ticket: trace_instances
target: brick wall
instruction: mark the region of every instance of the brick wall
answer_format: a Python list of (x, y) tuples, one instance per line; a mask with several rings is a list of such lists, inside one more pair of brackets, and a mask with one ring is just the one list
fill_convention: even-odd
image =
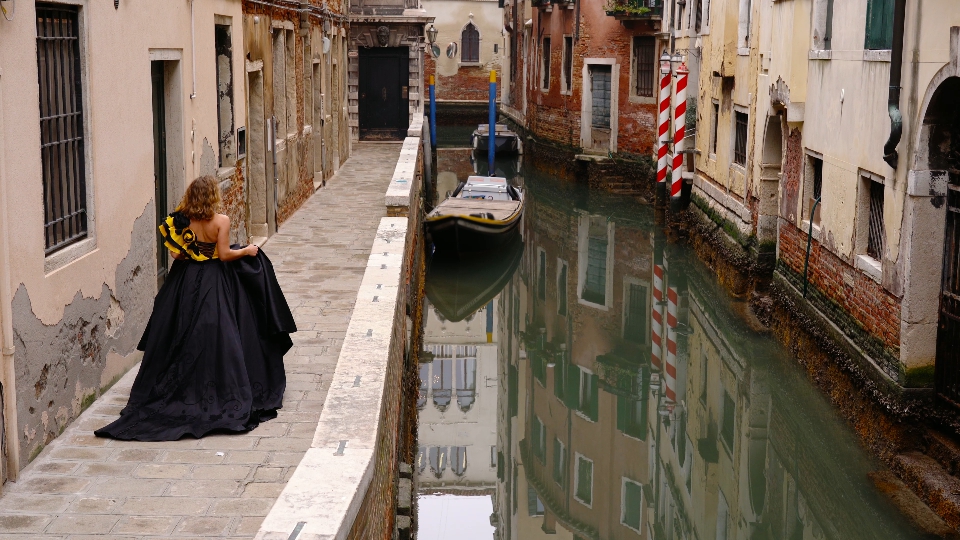
[[(901, 370), (899, 363), (900, 300), (886, 290), (879, 284), (826, 249), (814, 239), (811, 243), (808, 274), (808, 298), (842, 330), (872, 357), (895, 380), (902, 381)], [(779, 272), (801, 291), (806, 250), (807, 234), (794, 225), (781, 220), (779, 240)]]
[(498, 85), (502, 80), (499, 63), (480, 66), (468, 66), (460, 67), (454, 76), (446, 76), (436, 73), (436, 61), (429, 53), (425, 57), (425, 80), (428, 85), (430, 75), (435, 75), (435, 85), (436, 97), (438, 101), (454, 100), (459, 101), (476, 101), (485, 103), (489, 102), (489, 80), (491, 68), (498, 71)]

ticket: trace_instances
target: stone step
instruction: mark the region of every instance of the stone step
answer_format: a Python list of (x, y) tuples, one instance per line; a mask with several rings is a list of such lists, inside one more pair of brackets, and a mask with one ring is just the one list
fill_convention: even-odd
[(928, 430), (924, 437), (927, 447), (924, 453), (935, 460), (950, 474), (956, 476), (960, 469), (960, 444), (950, 438), (945, 434), (932, 430)]
[(892, 468), (897, 475), (916, 495), (948, 524), (954, 530), (960, 529), (960, 478), (949, 475), (946, 471), (935, 459), (920, 452), (908, 452), (898, 455), (893, 459)]

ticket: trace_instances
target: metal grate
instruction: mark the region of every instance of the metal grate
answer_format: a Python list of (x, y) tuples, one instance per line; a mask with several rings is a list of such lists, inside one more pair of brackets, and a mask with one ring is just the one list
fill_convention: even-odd
[(653, 97), (655, 85), (655, 38), (652, 36), (639, 36), (634, 38), (634, 49), (636, 80), (635, 92), (638, 96), (647, 97)]
[(747, 133), (747, 129), (748, 117), (747, 113), (735, 112), (735, 137), (734, 162), (744, 167), (746, 163)]
[(606, 280), (606, 269), (607, 247), (608, 243), (606, 237), (595, 237), (591, 236), (588, 241), (588, 251), (586, 277), (582, 293), (582, 298), (587, 301), (602, 305), (605, 304)]
[(821, 199), (822, 192), (823, 170), (823, 163), (821, 159), (816, 158), (812, 158), (813, 176), (813, 199), (816, 200)]
[(45, 252), (49, 254), (86, 237), (87, 228), (82, 87), (79, 42), (79, 8), (74, 6), (37, 4), (37, 49), (43, 190)]
[(475, 63), (480, 61), (479, 46), (479, 32), (475, 25), (470, 23), (463, 29), (461, 37), (461, 61), (466, 62)]
[(590, 70), (591, 78), (592, 100), (592, 127), (601, 128), (610, 128), (611, 80), (611, 70), (610, 66), (591, 66)]
[(884, 240), (885, 235), (884, 230), (883, 214), (884, 198), (884, 185), (877, 182), (870, 182), (870, 196), (868, 241), (867, 254), (871, 257), (879, 261), (883, 252)]
[(702, 18), (703, 6), (696, 5), (692, 8), (695, 9), (695, 32), (699, 34), (702, 28)]
[(567, 265), (561, 265), (560, 274), (558, 277), (558, 314), (563, 315), (567, 315), (567, 293), (566, 289), (567, 285)]
[(935, 386), (939, 395), (949, 400), (955, 405), (960, 406), (960, 347), (956, 347), (960, 340), (960, 175), (950, 172), (947, 196), (947, 210), (943, 262), (943, 268), (935, 368)]
[(568, 91), (572, 89), (573, 54), (573, 40), (572, 36), (566, 36), (564, 39), (564, 62), (563, 69), (564, 89)]
[(630, 342), (639, 343), (644, 343), (648, 332), (647, 315), (649, 311), (647, 307), (647, 287), (637, 284), (629, 284), (627, 309), (624, 333), (624, 338)]
[(713, 105), (713, 113), (711, 135), (711, 153), (716, 155), (717, 147), (718, 134), (719, 114), (719, 104), (715, 103)]
[(551, 56), (551, 38), (545, 36), (542, 41), (542, 88), (545, 89), (549, 88), (550, 78)]

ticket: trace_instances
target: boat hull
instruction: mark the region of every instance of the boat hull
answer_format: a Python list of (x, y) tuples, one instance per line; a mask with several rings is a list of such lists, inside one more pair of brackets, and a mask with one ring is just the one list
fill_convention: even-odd
[(520, 215), (516, 215), (513, 219), (504, 221), (481, 219), (470, 216), (454, 215), (448, 215), (429, 219), (426, 223), (427, 232), (438, 253), (442, 253), (446, 256), (462, 256), (497, 251), (515, 240), (515, 236), (519, 234)]
[[(495, 154), (500, 155), (514, 155), (519, 153), (519, 141), (517, 135), (513, 134), (498, 134), (494, 136), (495, 144)], [(488, 148), (489, 136), (484, 133), (474, 133), (472, 137), (474, 151), (483, 153), (488, 152)]]

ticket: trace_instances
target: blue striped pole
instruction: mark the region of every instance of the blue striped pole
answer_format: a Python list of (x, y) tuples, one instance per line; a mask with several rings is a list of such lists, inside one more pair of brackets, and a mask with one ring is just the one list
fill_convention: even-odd
[(495, 176), (495, 167), (494, 169), (495, 158), (496, 115), (496, 71), (491, 69), (490, 78), (489, 109), (488, 142), (488, 150), (489, 176)]
[(429, 84), (430, 106), (430, 126), (431, 146), (435, 149), (437, 145), (436, 124), (436, 108), (435, 85), (435, 80), (434, 75), (431, 74)]

